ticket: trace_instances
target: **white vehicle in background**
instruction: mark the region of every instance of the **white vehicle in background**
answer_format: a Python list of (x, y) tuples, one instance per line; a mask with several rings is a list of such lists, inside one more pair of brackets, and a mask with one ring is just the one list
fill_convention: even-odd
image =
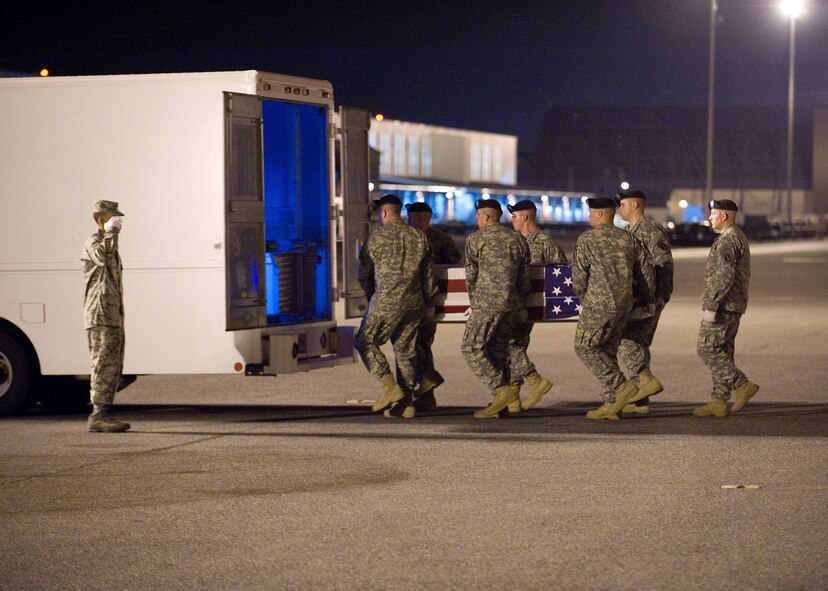
[(84, 285), (79, 257), (85, 240), (96, 230), (91, 211), (95, 199), (116, 200), (125, 214), (120, 250), (124, 266), (126, 343), (125, 374), (202, 373), (277, 374), (353, 362), (352, 327), (337, 326), (336, 319), (361, 315), (366, 302), (355, 278), (356, 252), (369, 231), (368, 112), (352, 109), (336, 110), (329, 82), (254, 71), (144, 75), (0, 79), (2, 153), (0, 157), (0, 414), (16, 412), (57, 387), (53, 376), (85, 376), (90, 366), (82, 313)]

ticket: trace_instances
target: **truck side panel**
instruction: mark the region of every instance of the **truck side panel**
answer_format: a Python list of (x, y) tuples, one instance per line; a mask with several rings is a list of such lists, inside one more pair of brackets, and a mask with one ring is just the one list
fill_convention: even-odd
[(119, 248), (125, 267), (124, 280), (127, 341), (125, 368), (126, 373), (204, 373), (233, 371), (234, 364), (261, 357), (261, 331), (225, 332), (224, 157), (223, 91), (256, 94), (256, 72), (14, 80), (0, 81), (2, 154), (0, 165), (0, 316), (18, 326), (34, 344), (44, 374), (85, 374), (90, 370), (82, 320), (83, 281), (79, 258), (84, 241), (96, 230), (91, 213), (94, 200), (107, 199), (119, 202), (126, 215)]

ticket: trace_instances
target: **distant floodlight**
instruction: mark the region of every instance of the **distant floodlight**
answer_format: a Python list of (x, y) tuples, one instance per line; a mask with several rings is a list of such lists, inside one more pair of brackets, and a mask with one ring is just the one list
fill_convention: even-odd
[(369, 192), (374, 190), (375, 188), (375, 186), (373, 182), (369, 182), (368, 185)]
[(454, 194), (452, 191), (448, 191), (446, 194), (446, 199), (450, 200), (454, 198)]
[(482, 198), (485, 199), (489, 199), (490, 197), (489, 193), (485, 192), (483, 193), (482, 194)]
[(39, 75), (42, 77), (48, 77), (50, 73), (48, 69), (46, 68), (44, 68), (40, 70)]
[(376, 121), (383, 121), (384, 117), (383, 115), (378, 113), (375, 116)]
[(543, 194), (545, 195), (541, 195), (541, 201), (545, 203), (546, 201), (547, 203), (549, 198), (548, 195)]
[(620, 188), (625, 191), (629, 189), (630, 185), (627, 181), (623, 181), (620, 185)]
[(688, 207), (688, 203), (687, 200), (683, 199), (679, 201), (679, 204), (680, 208), (684, 209), (684, 208)]
[(783, 0), (780, 4), (780, 8), (783, 13), (787, 16), (792, 19), (796, 19), (802, 14), (803, 4), (801, 0)]

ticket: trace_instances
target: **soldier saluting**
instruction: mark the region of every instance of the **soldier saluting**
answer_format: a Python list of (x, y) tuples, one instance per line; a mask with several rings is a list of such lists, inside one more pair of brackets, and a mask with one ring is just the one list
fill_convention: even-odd
[(713, 384), (712, 402), (692, 411), (696, 417), (726, 417), (728, 413), (727, 402), (731, 395), (731, 391), (735, 390), (736, 400), (730, 409), (731, 414), (737, 412), (758, 392), (759, 386), (749, 380), (735, 365), (735, 340), (741, 318), (747, 308), (750, 271), (750, 248), (747, 238), (734, 221), (738, 207), (732, 200), (711, 200), (709, 204), (711, 227), (719, 234), (710, 250), (706, 263), (702, 305), (703, 313), (697, 345), (698, 355), (711, 371)]
[(95, 202), (93, 216), (99, 230), (89, 238), (84, 245), (81, 258), (86, 285), (84, 303), (84, 320), (91, 358), (90, 397), (93, 408), (87, 422), (88, 432), (122, 432), (131, 428), (129, 423), (119, 421), (110, 416), (110, 410), (122, 376), (125, 344), (122, 272), (122, 264), (118, 249), (118, 241), (123, 215), (116, 202), (102, 200)]
[(588, 198), (590, 229), (581, 234), (576, 242), (572, 266), (573, 289), (579, 296), (582, 307), (576, 329), (574, 346), (576, 354), (602, 384), (604, 405), (585, 414), (588, 419), (618, 419), (618, 414), (638, 392), (636, 384), (627, 380), (618, 365), (617, 354), (624, 326), (633, 307), (634, 295), (634, 284), (638, 286), (641, 301), (652, 301), (654, 289), (654, 276), (643, 246), (632, 234), (615, 226), (613, 222), (616, 203), (612, 198)]

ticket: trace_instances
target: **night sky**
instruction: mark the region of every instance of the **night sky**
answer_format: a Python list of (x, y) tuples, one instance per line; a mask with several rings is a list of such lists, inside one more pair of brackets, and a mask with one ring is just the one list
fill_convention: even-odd
[[(151, 7), (151, 3), (105, 3), (5, 2), (0, 9), (0, 70), (35, 73), (45, 66), (55, 75), (107, 74), (255, 69), (331, 80), (337, 104), (366, 108), (391, 118), (518, 135), (522, 152), (532, 149), (548, 106), (615, 105), (707, 105), (710, 0), (618, 0), (526, 2), (446, 2), (443, 8), (434, 3), (298, 2), (195, 2), (187, 0)], [(716, 104), (726, 105), (787, 105), (789, 26), (775, 0), (718, 0)], [(796, 105), (828, 105), (828, 0), (806, 0), (806, 12), (796, 23)]]

